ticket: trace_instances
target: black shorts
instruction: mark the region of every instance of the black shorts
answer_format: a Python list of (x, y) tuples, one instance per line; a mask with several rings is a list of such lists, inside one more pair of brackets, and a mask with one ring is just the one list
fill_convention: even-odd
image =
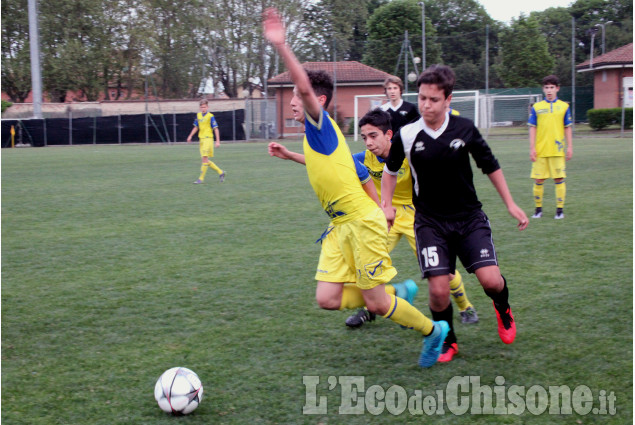
[(498, 265), (489, 220), (483, 211), (478, 211), (470, 217), (459, 220), (442, 220), (416, 213), (414, 227), (417, 246), (417, 254), (423, 278), (451, 273), (456, 270), (456, 257), (458, 256), (468, 273), (473, 273), (478, 269), (485, 266)]

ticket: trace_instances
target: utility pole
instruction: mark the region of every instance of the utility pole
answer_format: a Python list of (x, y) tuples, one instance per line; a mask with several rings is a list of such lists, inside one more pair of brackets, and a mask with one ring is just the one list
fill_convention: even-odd
[(39, 29), (38, 22), (37, 0), (28, 0), (28, 11), (29, 27), (30, 49), (31, 75), (32, 87), (33, 109), (33, 114), (35, 119), (42, 119), (42, 83), (40, 63)]

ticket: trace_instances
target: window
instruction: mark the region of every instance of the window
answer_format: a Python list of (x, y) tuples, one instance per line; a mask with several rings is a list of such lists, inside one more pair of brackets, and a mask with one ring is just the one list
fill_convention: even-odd
[(285, 127), (289, 128), (290, 127), (301, 127), (301, 123), (300, 123), (294, 119), (290, 119), (289, 118), (285, 119)]

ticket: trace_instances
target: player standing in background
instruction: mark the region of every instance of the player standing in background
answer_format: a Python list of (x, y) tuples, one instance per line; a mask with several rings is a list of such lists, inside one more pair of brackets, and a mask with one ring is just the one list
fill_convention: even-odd
[[(563, 211), (566, 193), (566, 161), (570, 160), (573, 154), (572, 139), (572, 120), (569, 104), (557, 98), (557, 94), (560, 88), (559, 79), (554, 75), (549, 75), (543, 79), (542, 83), (545, 100), (536, 103), (532, 106), (528, 123), (529, 127), (530, 158), (532, 162), (531, 177), (534, 181), (533, 192), (536, 209), (532, 218), (541, 218), (544, 189), (544, 181), (549, 178), (554, 178), (557, 210), (554, 219), (564, 219)], [(567, 145), (565, 154), (565, 140)]]
[(493, 301), (498, 323), (498, 333), (503, 343), (510, 344), (515, 340), (516, 328), (509, 301), (507, 284), (499, 269), (489, 221), (476, 194), (470, 160), (470, 154), (480, 169), (487, 175), (501, 197), (511, 216), (518, 220), (518, 228), (523, 231), (529, 223), (526, 215), (514, 202), (499, 164), (472, 121), (448, 113), (455, 80), (454, 72), (448, 66), (434, 65), (422, 73), (417, 80), (419, 109), (423, 118), (402, 128), (393, 140), (382, 178), (382, 205), (390, 227), (394, 224), (395, 214), (392, 204), (399, 171), (407, 157), (413, 176), (413, 203), (415, 207), (415, 231), (419, 263), (423, 277), (428, 279), (430, 309), (434, 320), (443, 320), (450, 324), (450, 331), (443, 347), (442, 353), (458, 352), (457, 339), (452, 326), (453, 316), (449, 285), (449, 273), (455, 270), (457, 254), (468, 273), (475, 273), (485, 292)]
[[(385, 163), (390, 150), (393, 133), (391, 129), (391, 116), (380, 109), (370, 111), (360, 119), (359, 124), (361, 135), (366, 145), (367, 150), (354, 154), (354, 159), (364, 165), (368, 170), (377, 192), (381, 192), (381, 180)], [(414, 216), (415, 210), (412, 204), (412, 178), (407, 158), (400, 169), (392, 205), (397, 208), (395, 221), (388, 234), (388, 249), (390, 253), (404, 235), (416, 255), (416, 245), (414, 233)], [(466, 323), (478, 323), (478, 316), (467, 296), (460, 273), (456, 270), (454, 275), (450, 274), (450, 288), (452, 296), (460, 310), (461, 322)], [(346, 325), (350, 327), (361, 327), (365, 322), (375, 320), (375, 315), (364, 308), (347, 318)], [(450, 361), (445, 359), (449, 356), (441, 356), (438, 361)]]
[(220, 147), (220, 139), (218, 125), (212, 113), (208, 111), (208, 101), (204, 99), (199, 102), (201, 112), (197, 113), (197, 118), (194, 122), (194, 127), (187, 139), (187, 143), (191, 142), (193, 136), (198, 132), (200, 154), (202, 159), (201, 174), (194, 184), (203, 184), (208, 167), (214, 169), (219, 175), (221, 184), (225, 180), (226, 173), (210, 160), (214, 155), (214, 147)]
[[(424, 334), (423, 345), (418, 364), (423, 367), (430, 367), (437, 361), (448, 330), (447, 322), (433, 322), (405, 300), (386, 292), (385, 286), (396, 274), (386, 247), (387, 236), (386, 218), (379, 207), (362, 189), (350, 151), (340, 130), (325, 110), (332, 98), (333, 84), (329, 75), (324, 72), (306, 72), (286, 42), (286, 30), (276, 9), (267, 9), (264, 16), (263, 29), (264, 36), (276, 49), (285, 63), (295, 86), (294, 95), (290, 103), (296, 121), (304, 123), (306, 133), (303, 144), (306, 167), (309, 180), (325, 211), (331, 219), (331, 226), (324, 236), (316, 277), (317, 282), (316, 299), (319, 307), (330, 310), (367, 306), (369, 310), (388, 318), (403, 326), (412, 328)], [(269, 144), (269, 153), (275, 156), (276, 144)]]
[(415, 104), (405, 101), (402, 99), (404, 87), (402, 80), (398, 77), (394, 76), (388, 76), (384, 82), (384, 91), (389, 101), (379, 107), (389, 113), (391, 118), (392, 133), (396, 134), (401, 127), (414, 121), (419, 118), (419, 113)]

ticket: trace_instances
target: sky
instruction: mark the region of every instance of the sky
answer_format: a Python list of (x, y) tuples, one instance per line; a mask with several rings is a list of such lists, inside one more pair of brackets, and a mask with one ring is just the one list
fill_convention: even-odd
[(518, 18), (522, 12), (526, 15), (533, 11), (542, 11), (551, 7), (567, 7), (575, 2), (575, 0), (477, 0), (486, 10), (492, 19), (506, 23), (510, 22), (512, 18)]

